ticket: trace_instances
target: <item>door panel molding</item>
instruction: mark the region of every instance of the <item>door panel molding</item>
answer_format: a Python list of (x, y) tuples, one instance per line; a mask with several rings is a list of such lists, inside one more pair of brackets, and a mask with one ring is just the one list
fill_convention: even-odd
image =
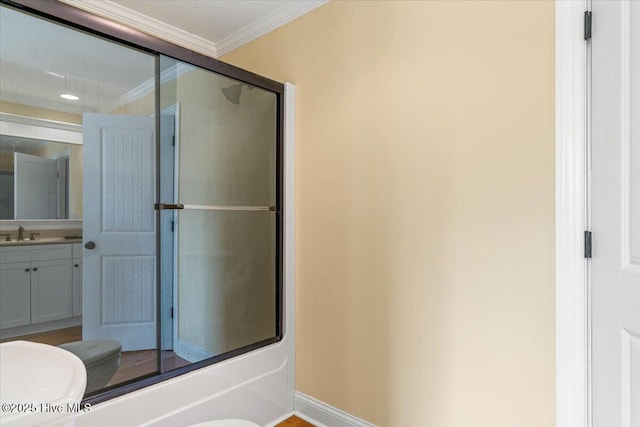
[(631, 152), (631, 136), (633, 131), (631, 96), (631, 92), (633, 84), (631, 70), (632, 66), (631, 43), (632, 34), (631, 21), (631, 1), (622, 1), (620, 5), (621, 74), (620, 87), (621, 104), (620, 108), (622, 121), (621, 126), (621, 184), (623, 206), (621, 207), (623, 232), (622, 237), (622, 265), (636, 269), (640, 269), (640, 242), (640, 214), (640, 198), (634, 198), (631, 189), (631, 183), (640, 178), (640, 152)]
[(640, 413), (637, 413), (637, 407), (632, 406), (632, 396), (640, 394), (640, 390), (635, 389), (640, 381), (640, 337), (626, 330), (622, 330), (622, 376), (623, 380), (622, 387), (622, 427), (632, 427), (632, 420), (636, 419), (640, 417)]

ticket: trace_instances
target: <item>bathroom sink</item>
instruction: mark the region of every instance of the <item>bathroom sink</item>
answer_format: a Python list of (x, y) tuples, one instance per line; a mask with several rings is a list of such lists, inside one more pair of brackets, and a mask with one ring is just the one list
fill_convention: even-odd
[(66, 243), (71, 243), (82, 242), (81, 238), (73, 239), (62, 237), (45, 237), (33, 240), (25, 239), (27, 240), (18, 241), (14, 240), (10, 241), (0, 241), (0, 246), (16, 246), (38, 244), (43, 244)]
[(72, 417), (79, 408), (73, 406), (81, 402), (86, 386), (86, 371), (83, 363), (77, 356), (65, 350), (49, 345), (23, 341), (13, 341), (0, 344), (0, 400), (2, 404), (0, 415), (0, 426), (23, 426), (54, 422)]

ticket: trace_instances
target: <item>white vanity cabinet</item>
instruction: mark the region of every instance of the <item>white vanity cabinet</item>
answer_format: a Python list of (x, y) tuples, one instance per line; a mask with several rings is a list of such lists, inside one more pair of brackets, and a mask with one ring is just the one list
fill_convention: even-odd
[(31, 324), (31, 292), (30, 285), (31, 281), (30, 262), (14, 262), (12, 263), (0, 263), (0, 328), (8, 328), (27, 325)]
[(72, 280), (71, 259), (57, 260), (31, 262), (31, 323), (37, 323), (62, 319), (72, 317)]
[(70, 318), (74, 317), (74, 281), (75, 272), (72, 248), (72, 244), (38, 245), (31, 244), (22, 246), (0, 247), (0, 325), (2, 329)]

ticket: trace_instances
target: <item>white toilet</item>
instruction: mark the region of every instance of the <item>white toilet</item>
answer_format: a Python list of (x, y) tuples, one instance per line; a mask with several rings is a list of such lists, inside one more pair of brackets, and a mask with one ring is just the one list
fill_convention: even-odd
[(261, 427), (257, 424), (247, 420), (235, 419), (227, 419), (225, 420), (214, 420), (196, 424), (189, 426), (190, 427)]
[(109, 382), (117, 370), (120, 364), (121, 348), (121, 342), (110, 340), (83, 340), (62, 344), (57, 346), (72, 353), (82, 360), (86, 368), (87, 374), (87, 384), (85, 393), (89, 393), (104, 388)]

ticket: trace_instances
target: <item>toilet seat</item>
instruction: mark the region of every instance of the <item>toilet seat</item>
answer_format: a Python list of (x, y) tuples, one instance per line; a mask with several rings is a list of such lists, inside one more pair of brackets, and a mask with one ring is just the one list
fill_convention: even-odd
[(71, 352), (80, 358), (88, 369), (115, 355), (119, 355), (121, 351), (121, 343), (111, 340), (83, 340), (62, 344), (57, 346)]
[(58, 347), (75, 354), (84, 363), (87, 373), (87, 383), (85, 393), (90, 393), (103, 388), (108, 385), (120, 365), (121, 351), (121, 343), (111, 340), (82, 340), (59, 345)]

